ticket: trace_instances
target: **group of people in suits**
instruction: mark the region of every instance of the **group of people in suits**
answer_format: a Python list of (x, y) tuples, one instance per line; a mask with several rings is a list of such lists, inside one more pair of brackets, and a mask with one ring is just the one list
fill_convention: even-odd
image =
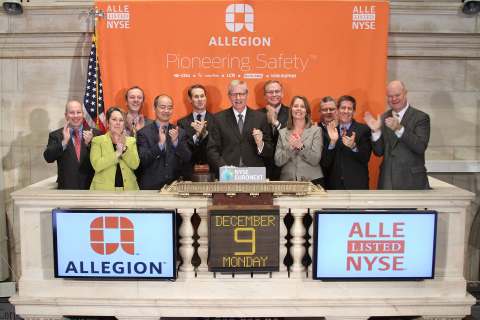
[(355, 121), (356, 101), (352, 96), (345, 95), (336, 100), (329, 96), (322, 98), (320, 104), (321, 123), (313, 123), (309, 101), (304, 96), (296, 95), (288, 107), (282, 103), (284, 91), (281, 83), (275, 80), (267, 81), (264, 86), (265, 108), (258, 110), (247, 107), (249, 93), (247, 83), (235, 79), (228, 85), (228, 97), (233, 107), (213, 114), (206, 110), (207, 92), (201, 84), (194, 85), (188, 91), (188, 98), (193, 108), (192, 112), (175, 125), (170, 122), (173, 112), (173, 99), (164, 93), (154, 99), (155, 120), (150, 119), (141, 113), (145, 98), (143, 90), (136, 86), (127, 90), (125, 97), (128, 113), (118, 106), (107, 109), (106, 117), (109, 131), (104, 135), (98, 130), (83, 125), (83, 107), (76, 101), (69, 102), (65, 109), (66, 125), (50, 134), (44, 157), (49, 164), (57, 160), (59, 189), (124, 190), (157, 190), (181, 177), (189, 181), (195, 164), (209, 164), (211, 172), (217, 175), (221, 166), (266, 167), (269, 180), (298, 181), (305, 178), (328, 189), (369, 189), (368, 163), (372, 152), (383, 159), (380, 169), (378, 189), (429, 189), (425, 165), (425, 151), (428, 145), (430, 130), (430, 120), (427, 114), (410, 106), (407, 99), (407, 90), (402, 82), (394, 81), (387, 86), (387, 100), (391, 110), (375, 118), (366, 111), (364, 119), (366, 124)]

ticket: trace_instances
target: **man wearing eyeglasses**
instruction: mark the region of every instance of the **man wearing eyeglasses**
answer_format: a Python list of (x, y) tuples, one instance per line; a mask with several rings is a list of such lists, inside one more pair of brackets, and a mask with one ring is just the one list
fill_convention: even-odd
[[(268, 122), (270, 126), (273, 146), (275, 151), (277, 143), (280, 129), (286, 127), (288, 119), (288, 109), (290, 109), (281, 102), (284, 94), (282, 84), (276, 80), (268, 80), (264, 86), (264, 97), (267, 101), (267, 107), (258, 110), (266, 114)], [(267, 171), (267, 177), (272, 181), (279, 181), (282, 167), (275, 166), (274, 157), (273, 155), (270, 159), (265, 159), (265, 163)]]
[(169, 184), (178, 179), (182, 174), (182, 169), (180, 160), (187, 163), (191, 157), (191, 152), (187, 145), (187, 139), (186, 132), (181, 128), (169, 123), (173, 113), (173, 100), (167, 95), (163, 94), (156, 97), (154, 103), (155, 121), (137, 132), (137, 147), (140, 159), (142, 170), (139, 186), (141, 190), (160, 190), (164, 185)]
[(247, 84), (239, 80), (234, 80), (229, 84), (228, 91), (228, 97), (232, 104), (231, 108), (221, 111), (214, 115), (209, 132), (209, 139), (207, 147), (207, 158), (212, 169), (218, 176), (219, 168), (226, 165), (242, 167), (264, 167), (264, 159), (272, 158), (274, 151), (267, 116), (263, 113), (249, 108), (246, 103), (249, 96)]
[(332, 96), (327, 96), (321, 99), (319, 107), (319, 113), (321, 117), (321, 122), (317, 125), (321, 127), (323, 136), (323, 147), (322, 158), (320, 164), (322, 171), (324, 175), (324, 188), (329, 185), (328, 178), (330, 174), (330, 167), (324, 162), (326, 161), (325, 156), (327, 152), (328, 148), (330, 144), (330, 138), (328, 134), (328, 125), (334, 120), (334, 127), (338, 127), (338, 114), (336, 105), (336, 101)]

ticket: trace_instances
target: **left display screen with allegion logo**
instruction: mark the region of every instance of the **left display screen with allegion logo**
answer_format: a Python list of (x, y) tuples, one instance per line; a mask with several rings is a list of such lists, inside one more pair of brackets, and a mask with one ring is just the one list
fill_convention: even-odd
[(139, 210), (73, 209), (63, 210), (59, 209), (52, 212), (54, 247), (54, 266), (56, 278), (97, 278), (102, 280), (141, 279), (176, 279), (176, 271), (175, 210)]

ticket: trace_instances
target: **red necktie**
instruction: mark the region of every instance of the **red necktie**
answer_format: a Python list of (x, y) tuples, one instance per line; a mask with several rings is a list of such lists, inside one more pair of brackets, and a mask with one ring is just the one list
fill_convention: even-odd
[(74, 130), (75, 139), (75, 143), (74, 144), (77, 157), (79, 162), (80, 162), (80, 157), (81, 143), (81, 139), (79, 135), (78, 130)]

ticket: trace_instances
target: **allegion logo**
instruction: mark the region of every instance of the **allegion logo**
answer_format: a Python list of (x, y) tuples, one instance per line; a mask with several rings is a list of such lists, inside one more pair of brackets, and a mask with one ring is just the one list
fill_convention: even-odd
[[(97, 253), (103, 255), (110, 255), (117, 251), (120, 244), (122, 248), (127, 254), (134, 255), (134, 225), (130, 220), (124, 217), (105, 217), (101, 216), (93, 220), (90, 226), (90, 240), (92, 249)], [(109, 242), (105, 235), (109, 233), (113, 233), (117, 235), (120, 233), (120, 243), (116, 242)]]
[[(233, 32), (237, 32), (243, 29), (244, 25), (249, 32), (254, 32), (253, 28), (253, 24), (254, 16), (253, 9), (250, 5), (246, 4), (232, 4), (227, 7), (226, 12), (226, 26), (229, 31)], [(242, 21), (241, 16), (243, 16), (243, 22), (237, 22)], [(236, 17), (241, 19), (235, 19)]]
[[(227, 29), (232, 32), (241, 32), (244, 28), (248, 31), (254, 33), (254, 12), (252, 6), (245, 4), (232, 4), (227, 7), (225, 14), (225, 24)], [(237, 36), (231, 37), (227, 36), (223, 37), (219, 36), (219, 37), (212, 36), (209, 42), (209, 46), (244, 46), (248, 47), (253, 46), (271, 46), (271, 37), (265, 37)]]
[(55, 277), (68, 277), (73, 278), (92, 277), (104, 279), (129, 278), (148, 278), (152, 279), (175, 278), (175, 233), (175, 211), (169, 210), (149, 210), (133, 209), (129, 210), (107, 209), (100, 209), (84, 210), (80, 209), (64, 210), (52, 210), (53, 216)]

